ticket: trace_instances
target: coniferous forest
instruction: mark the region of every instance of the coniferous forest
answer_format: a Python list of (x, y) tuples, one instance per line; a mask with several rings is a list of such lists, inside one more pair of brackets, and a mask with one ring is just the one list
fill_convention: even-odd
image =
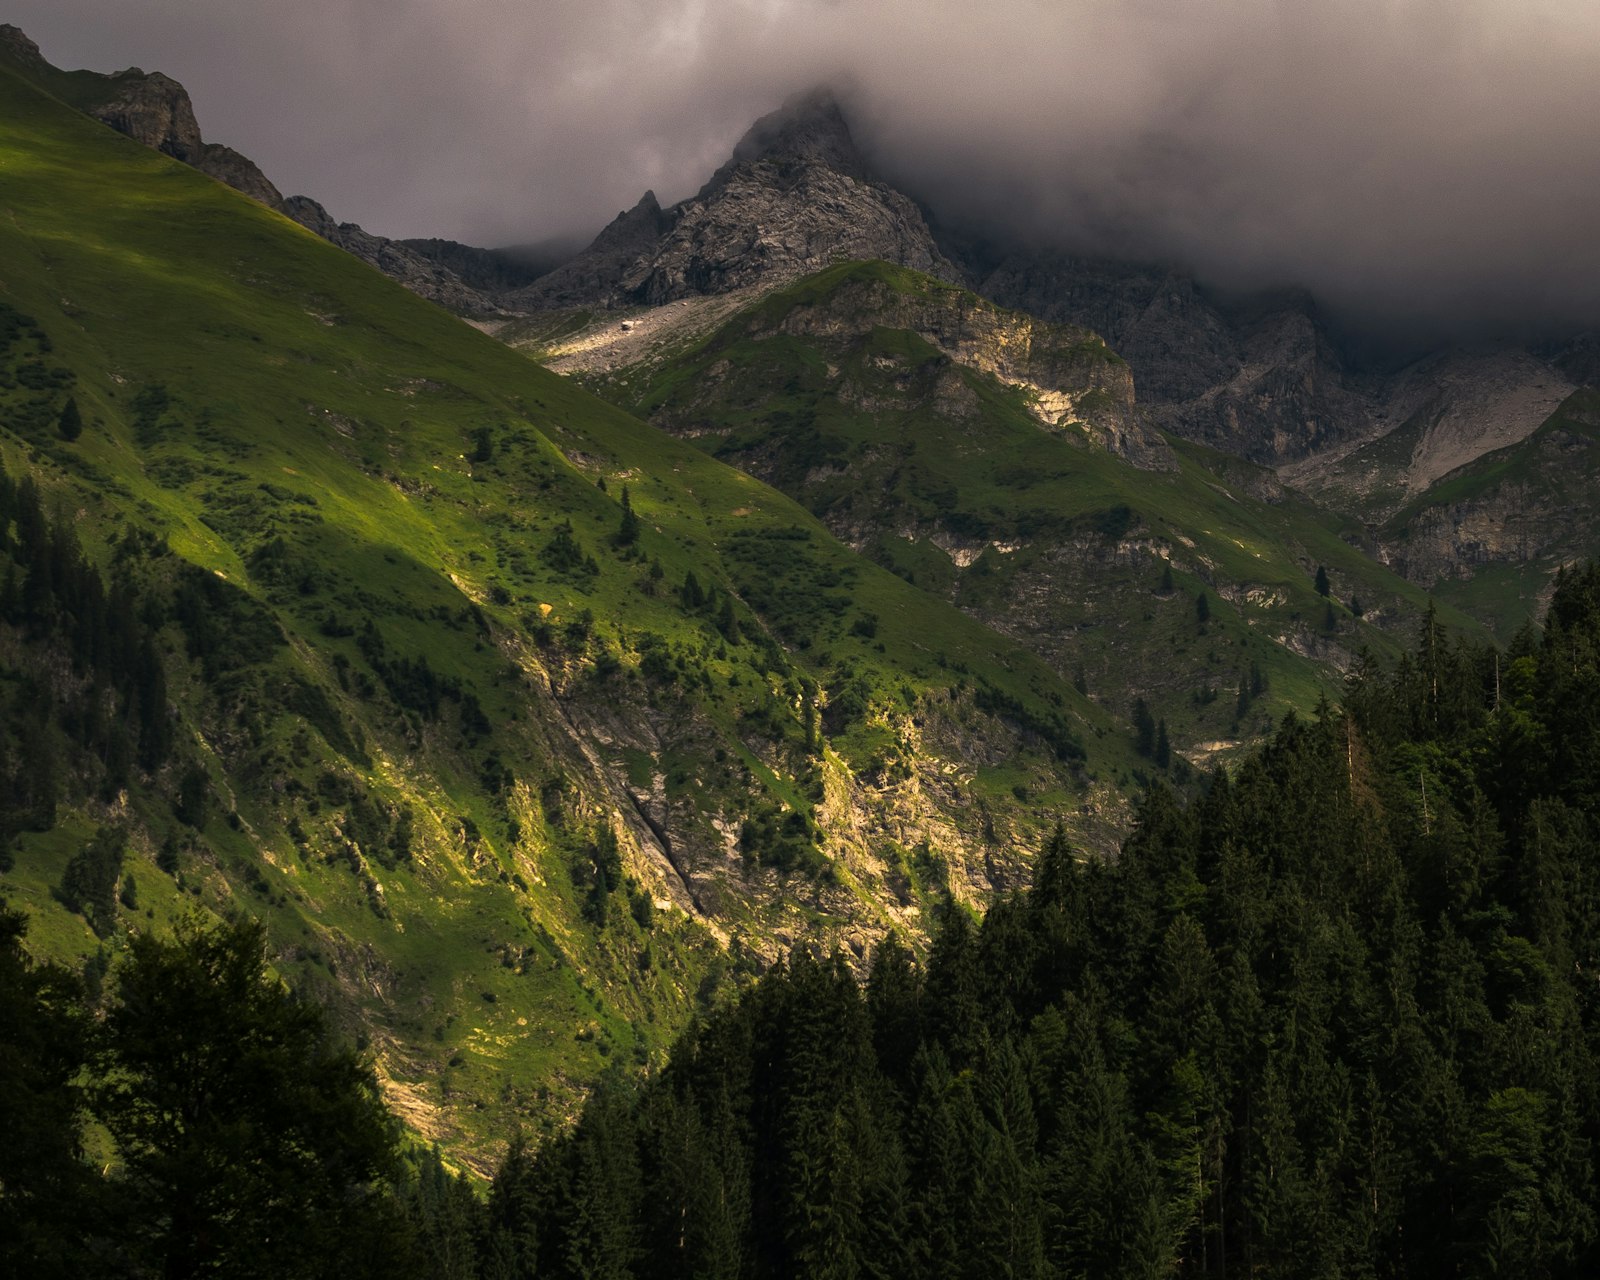
[(1119, 859), (1085, 860), (1059, 835), (1040, 856), (1033, 889), (998, 900), (982, 923), (952, 906), (920, 962), (893, 938), (877, 949), (864, 984), (843, 960), (797, 952), (684, 1036), (665, 1066), (641, 1081), (620, 1068), (602, 1082), (569, 1132), (537, 1150), (516, 1136), (485, 1195), (426, 1152), (403, 1154), (362, 1062), (268, 974), (260, 931), (246, 922), (137, 941), (103, 987), (25, 960), (18, 917), (6, 916), (0, 995), (11, 1031), (0, 1067), (9, 1108), (0, 1153), (6, 1261), (16, 1274), (567, 1276), (1584, 1276), (1596, 1269), (1600, 918), (1600, 568), (1562, 579), (1540, 635), (1529, 629), (1505, 652), (1448, 641), (1431, 621), (1398, 667), (1355, 672), (1343, 707), (1284, 724), (1267, 750), (1187, 803), (1154, 789)]
[(1358, 671), (1343, 710), (1284, 725), (1267, 751), (1186, 808), (1157, 789), (1118, 861), (1083, 861), (1059, 838), (1043, 854), (1032, 891), (997, 902), (981, 925), (951, 910), (922, 966), (892, 941), (880, 949), (864, 988), (842, 962), (797, 955), (683, 1041), (666, 1070), (637, 1090), (610, 1081), (566, 1140), (532, 1157), (515, 1147), (489, 1198), (488, 1256), (520, 1258), (523, 1274), (575, 1276), (1578, 1276), (1596, 1272), (1596, 1077), (1600, 867), (1594, 855), (1600, 767), (1600, 572), (1591, 569), (1560, 584), (1540, 639), (1528, 631), (1505, 653), (1447, 643), (1430, 620), (1415, 651), (1393, 671)]

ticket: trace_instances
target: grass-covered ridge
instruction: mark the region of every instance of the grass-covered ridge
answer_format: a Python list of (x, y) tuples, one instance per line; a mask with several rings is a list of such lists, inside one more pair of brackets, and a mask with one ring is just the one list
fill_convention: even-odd
[[(54, 659), (67, 597), (12, 602), (0, 627), (6, 761), (22, 766), (22, 726), (44, 724), (58, 762), (56, 811), (25, 815), (1, 889), (33, 914), (29, 944), (60, 958), (118, 949), (128, 930), (159, 927), (186, 902), (245, 909), (266, 921), (278, 961), (299, 985), (324, 988), (379, 1050), (391, 1100), (419, 1131), (473, 1145), (491, 1112), (557, 1124), (575, 1089), (609, 1058), (647, 1055), (726, 975), (805, 935), (865, 941), (892, 922), (915, 930), (925, 908), (1017, 880), (1053, 813), (1103, 840), (1120, 814), (1111, 780), (1132, 764), (1115, 722), (1025, 649), (851, 552), (791, 500), (541, 370), (267, 209), (82, 117), (10, 73), (0, 73), (0, 300), (11, 331), (0, 359), (0, 451), (11, 486), (36, 489), (40, 534), (0, 528), (0, 573), (30, 591), (51, 546), (78, 543), (107, 591), (126, 587), (164, 665), (173, 733), (169, 755), (114, 775), (77, 713), (94, 669)], [(57, 900), (66, 866), (87, 849), (127, 899), (94, 921)], [(29, 711), (23, 690), (44, 678), (52, 700)], [(70, 400), (82, 428), (70, 441), (60, 424)]]

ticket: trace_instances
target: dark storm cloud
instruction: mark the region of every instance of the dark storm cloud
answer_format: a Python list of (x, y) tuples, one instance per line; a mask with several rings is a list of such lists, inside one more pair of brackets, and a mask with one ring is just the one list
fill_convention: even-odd
[(845, 85), (864, 140), (888, 171), (956, 216), (983, 217), (1068, 247), (1182, 260), (1222, 284), (1303, 283), (1337, 305), (1435, 321), (1478, 315), (1553, 321), (1600, 316), (1600, 8), (1571, 0), (1016, 0), (987, 6), (959, 0), (21, 0), (9, 12), (59, 65), (163, 68), (189, 85), (208, 136), (250, 153), (286, 191), (304, 191), (376, 231), (502, 242), (594, 228), (650, 186), (667, 202), (693, 192), (755, 115), (820, 80)]

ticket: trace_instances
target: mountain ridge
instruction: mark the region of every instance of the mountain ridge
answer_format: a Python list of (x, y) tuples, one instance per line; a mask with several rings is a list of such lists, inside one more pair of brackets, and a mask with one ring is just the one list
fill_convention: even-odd
[(253, 161), (230, 147), (205, 141), (187, 89), (169, 76), (132, 67), (116, 73), (59, 70), (46, 60), (36, 44), (15, 26), (0, 23), (0, 53), (21, 75), (102, 123), (201, 172), (292, 219), (431, 300), (463, 313), (493, 313), (498, 308), (485, 294), (470, 287), (447, 268), (400, 242), (369, 234), (356, 224), (337, 222), (320, 203), (304, 195), (285, 197)]

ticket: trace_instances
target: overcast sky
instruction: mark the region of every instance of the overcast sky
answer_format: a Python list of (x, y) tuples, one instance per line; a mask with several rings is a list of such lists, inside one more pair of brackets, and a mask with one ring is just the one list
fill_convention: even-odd
[(750, 122), (793, 92), (827, 81), (844, 89), (862, 141), (885, 171), (953, 214), (984, 215), (1062, 244), (1186, 262), (1207, 278), (1232, 283), (1303, 283), (1335, 304), (1439, 319), (1470, 312), (1553, 322), (1600, 313), (1600, 5), (1588, 0), (773, 0), (9, 0), (4, 17), (28, 31), (57, 66), (162, 69), (190, 87), (206, 137), (248, 153), (285, 192), (316, 196), (338, 217), (390, 236), (435, 234), (490, 245), (593, 230), (652, 186), (665, 204), (694, 192)]

